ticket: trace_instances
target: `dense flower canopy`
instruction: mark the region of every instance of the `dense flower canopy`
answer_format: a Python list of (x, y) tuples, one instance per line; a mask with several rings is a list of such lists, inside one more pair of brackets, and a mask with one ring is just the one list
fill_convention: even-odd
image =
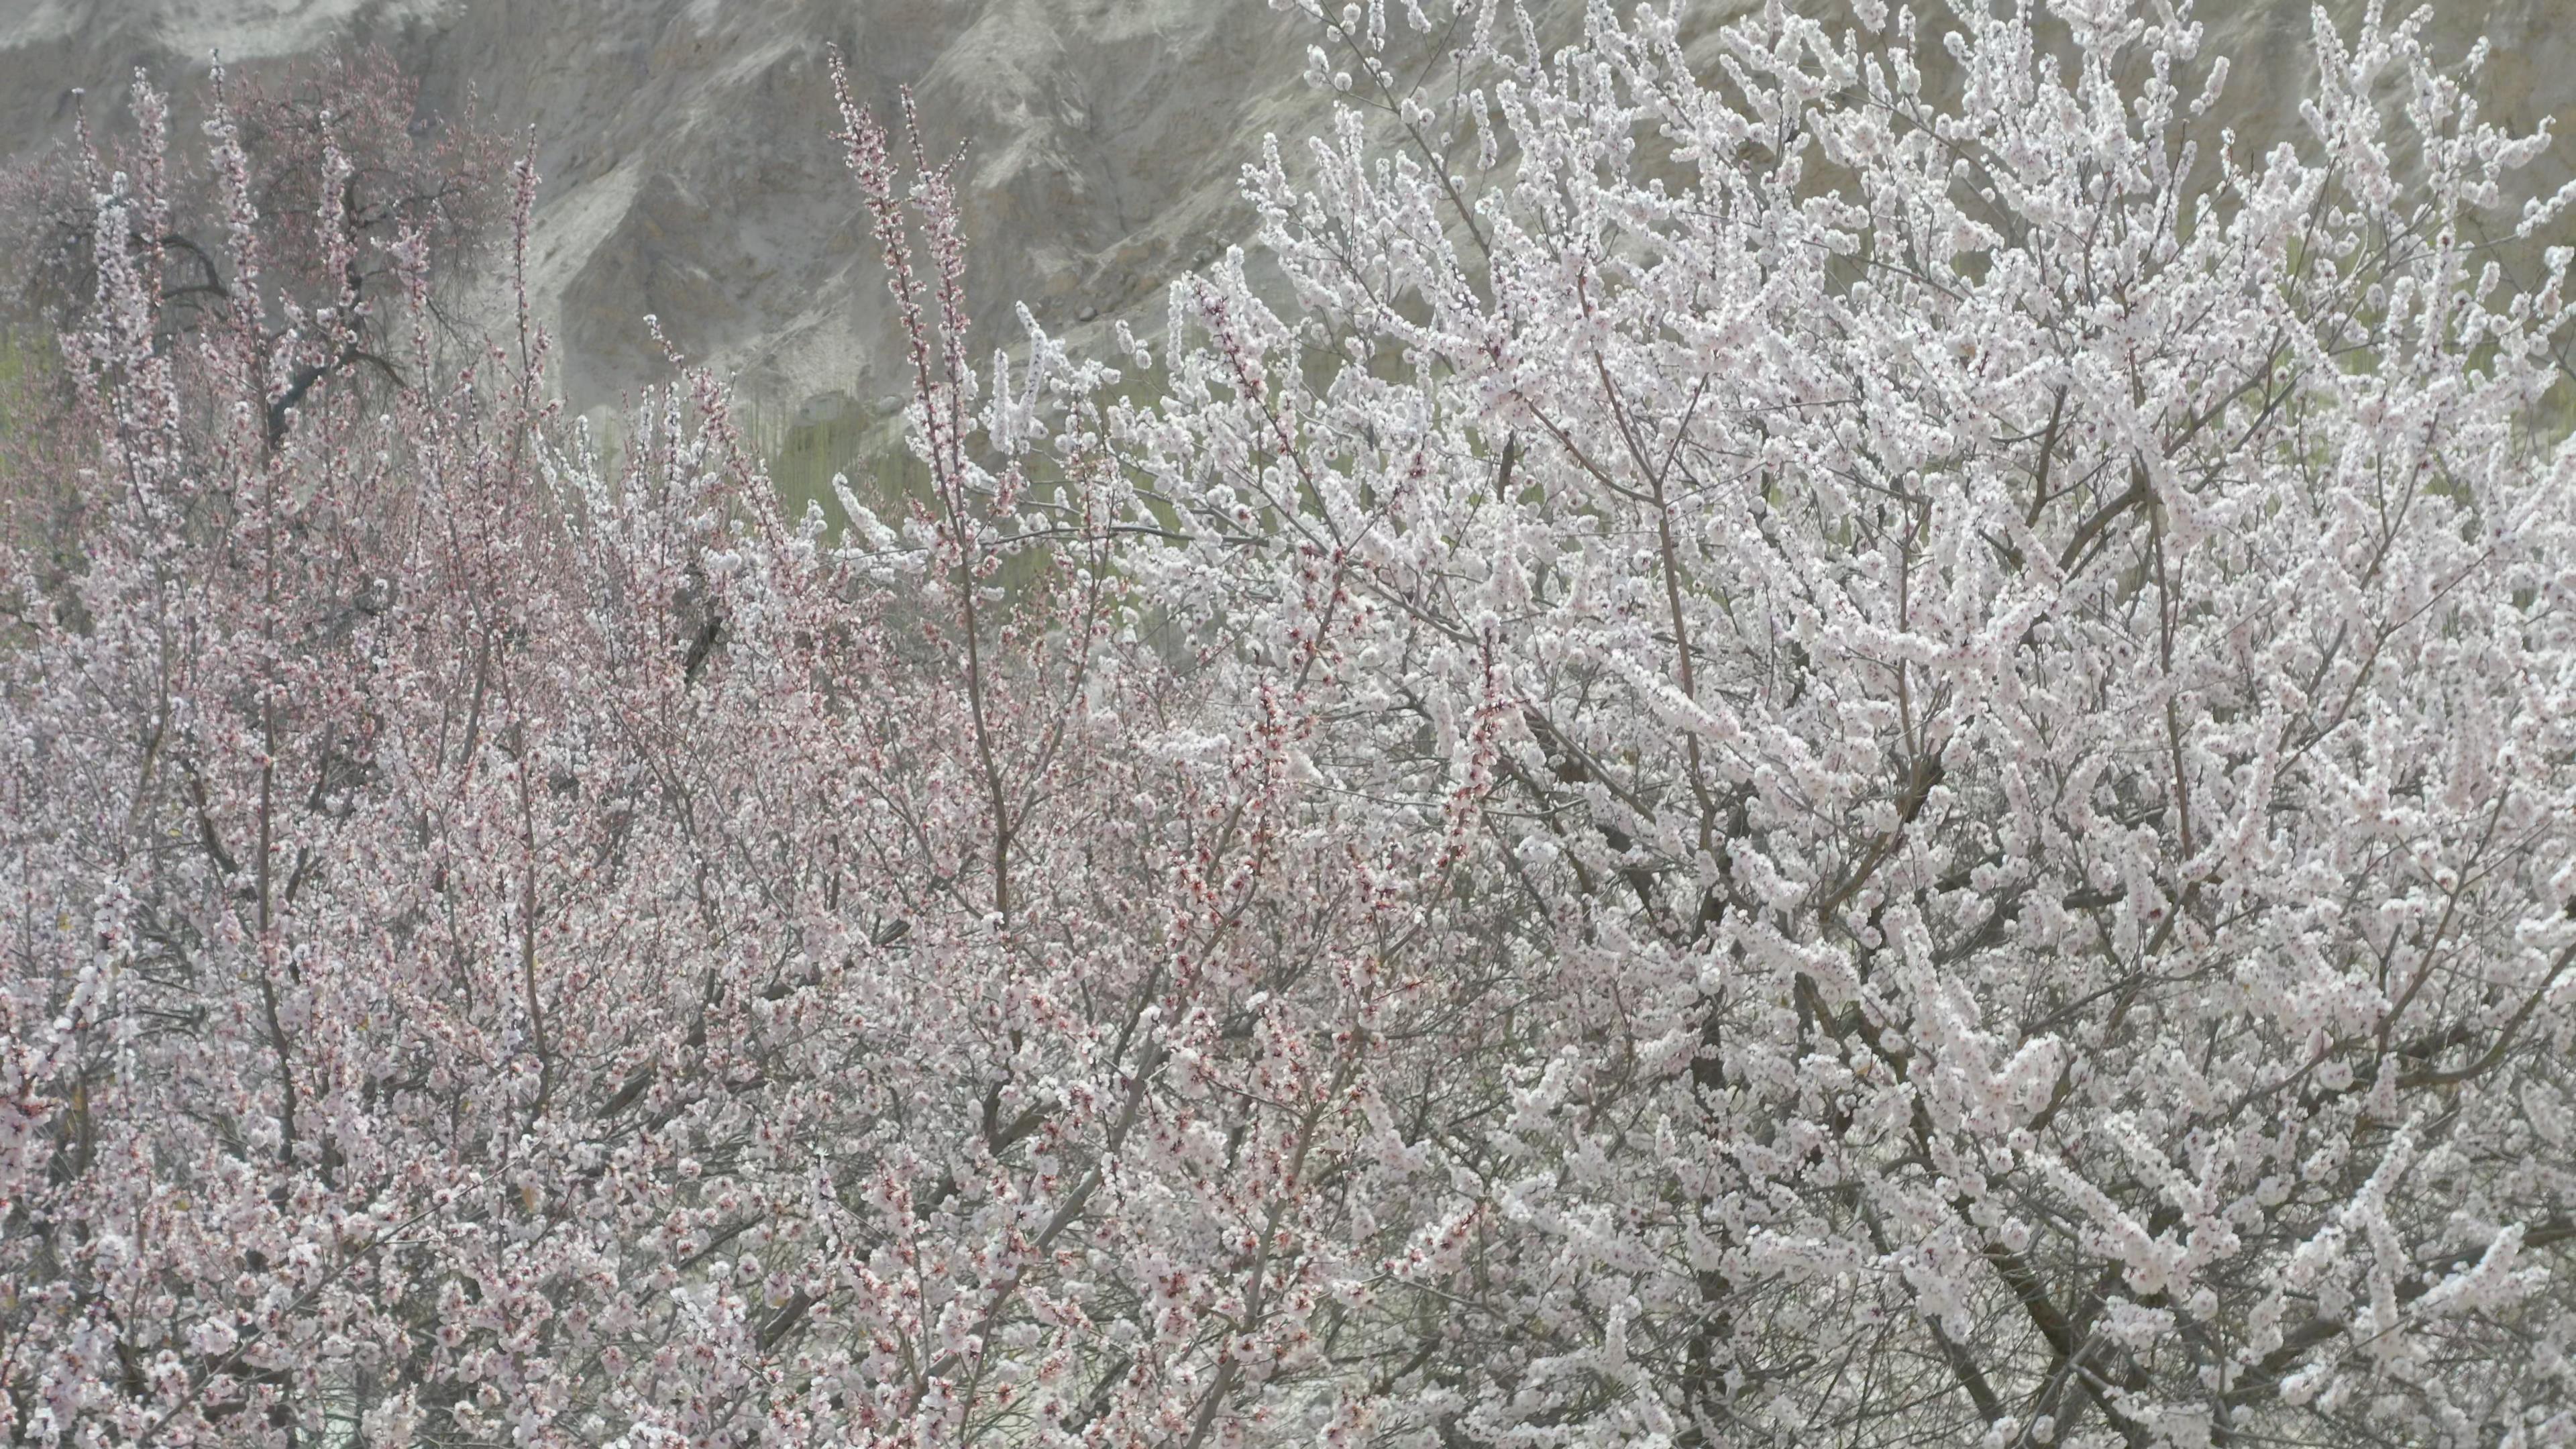
[[(601, 437), (550, 404), (542, 329), (449, 358), (430, 305), (444, 209), (367, 231), (346, 208), (267, 199), (361, 173), (323, 109), (279, 185), (217, 88), (201, 164), (145, 88), (129, 154), (84, 158), (94, 292), (63, 336), (76, 465), (73, 509), (9, 540), (0, 863), (0, 1422), (56, 1445), (1250, 1445), (2549, 1444), (2576, 1439), (2576, 452), (2565, 446), (2568, 253), (2508, 265), (2569, 195), (2502, 207), (2546, 139), (2499, 132), (2406, 24), (2319, 25), (2304, 133), (2260, 152), (2205, 119), (2227, 71), (2183, 8), (2118, 0), (1747, 16), (1720, 28), (1595, 4), (1564, 48), (1496, 0), (1316, 9), (1309, 77), (1349, 98), (1330, 134), (1246, 167), (1259, 245), (1174, 285), (1167, 333), (1086, 358), (1038, 332), (983, 362), (963, 307), (954, 174), (840, 95), (849, 166), (896, 296), (913, 374), (910, 465), (784, 515), (713, 379), (690, 373)], [(203, 166), (211, 231), (182, 249), (174, 168)], [(532, 167), (515, 169), (521, 274)]]

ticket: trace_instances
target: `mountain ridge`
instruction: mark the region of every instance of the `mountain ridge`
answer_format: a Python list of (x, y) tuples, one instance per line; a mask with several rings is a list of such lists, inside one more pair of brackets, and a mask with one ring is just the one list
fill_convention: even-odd
[[(863, 100), (885, 114), (910, 84), (932, 147), (943, 155), (971, 139), (960, 193), (970, 245), (969, 302), (997, 342), (1018, 339), (1012, 306), (1025, 301), (1042, 327), (1083, 340), (1120, 318), (1153, 322), (1164, 285), (1250, 231), (1235, 181), (1267, 131), (1289, 138), (1319, 129), (1332, 98), (1303, 81), (1307, 22), (1249, 0), (617, 0), (40, 0), (0, 26), (0, 157), (22, 157), (67, 135), (74, 80), (90, 86), (93, 107), (122, 107), (123, 78), (139, 65), (167, 89), (186, 82), (215, 53), (248, 68), (286, 64), (350, 43), (382, 45), (422, 80), (425, 105), (454, 112), (474, 93), (482, 115), (506, 128), (535, 127), (542, 184), (532, 235), (532, 296), (561, 343), (563, 388), (576, 408), (596, 409), (663, 375), (667, 365), (643, 318), (653, 315), (678, 350), (728, 373), (752, 405), (791, 425), (881, 419), (900, 383), (887, 297), (835, 142), (826, 48), (846, 54)], [(2474, 0), (2437, 9), (2431, 29), (2437, 53), (2456, 57), (2481, 35), (2492, 41), (2481, 96), (2518, 127), (2552, 117), (2560, 134), (2541, 172), (2576, 172), (2576, 0)], [(2230, 115), (2249, 137), (2279, 136), (2295, 122), (2296, 91), (2270, 81), (2308, 69), (2306, 7), (2259, 0), (2207, 12), (2213, 47), (2236, 58)], [(1740, 3), (1695, 6), (1691, 30), (1702, 42)], [(2330, 9), (2347, 28), (2362, 7), (2342, 0)], [(1562, 3), (1539, 8), (1560, 24), (1580, 11)]]

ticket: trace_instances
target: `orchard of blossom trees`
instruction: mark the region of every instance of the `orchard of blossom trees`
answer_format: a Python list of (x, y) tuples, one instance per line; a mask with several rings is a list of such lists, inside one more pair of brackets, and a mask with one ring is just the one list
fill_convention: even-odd
[(1593, 3), (1563, 49), (1498, 0), (1375, 0), (1309, 15), (1309, 78), (1344, 95), (1331, 131), (1245, 168), (1258, 244), (1174, 285), (1168, 330), (1096, 356), (964, 315), (957, 169), (841, 95), (841, 145), (906, 329), (912, 483), (850, 480), (831, 509), (784, 514), (719, 383), (688, 371), (597, 432), (561, 414), (531, 310), (458, 356), (444, 260), (490, 230), (494, 271), (524, 277), (533, 168), (474, 131), (420, 134), (398, 75), (359, 64), (267, 93), (214, 77), (200, 138), (142, 86), (130, 142), (80, 144), (9, 203), (61, 348), (9, 406), (0, 730), (0, 1431), (65, 1449), (805, 1449), (809, 1445), (1501, 1448), (2576, 1444), (2576, 495), (2566, 251), (2527, 244), (2575, 193), (2521, 173), (2547, 146), (2481, 117), (2474, 71), (2387, 16), (2315, 34), (2300, 131), (2262, 150), (2210, 118), (2228, 69), (2179, 2), (2022, 0), (1744, 15), (1686, 57), (1674, 10)]

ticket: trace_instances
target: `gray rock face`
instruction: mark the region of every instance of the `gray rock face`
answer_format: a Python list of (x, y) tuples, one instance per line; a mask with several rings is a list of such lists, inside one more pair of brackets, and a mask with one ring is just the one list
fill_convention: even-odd
[[(432, 103), (454, 109), (473, 91), (487, 117), (536, 129), (544, 183), (534, 243), (536, 303), (559, 332), (567, 392), (578, 407), (597, 407), (665, 370), (641, 318), (652, 313), (684, 354), (723, 366), (771, 417), (810, 420), (865, 417), (900, 386), (883, 283), (835, 144), (824, 48), (839, 46), (871, 106), (890, 115), (899, 85), (912, 84), (935, 153), (974, 140), (963, 172), (972, 302), (997, 343), (1017, 338), (1010, 304), (1024, 299), (1045, 327), (1078, 336), (1154, 309), (1163, 283), (1246, 230), (1235, 179), (1265, 131), (1311, 131), (1327, 100), (1301, 82), (1306, 29), (1257, 0), (0, 0), (0, 156), (24, 153), (68, 133), (72, 85), (89, 85), (95, 107), (116, 106), (137, 64), (170, 86), (220, 50), (229, 64), (268, 65), (351, 41), (381, 43), (422, 77)], [(2438, 51), (2454, 57), (2487, 36), (2486, 111), (2520, 125), (2576, 122), (2576, 0), (2443, 0), (2432, 25)], [(2307, 0), (2203, 0), (2217, 48), (2238, 58), (2229, 101), (2246, 136), (2279, 136), (2293, 124), (2310, 41)], [(2576, 171), (2576, 144), (2562, 139), (2542, 171)], [(1738, 6), (1697, 5), (1703, 26)]]
[(89, 86), (93, 111), (121, 106), (125, 78), (140, 64), (167, 88), (219, 49), (229, 65), (275, 63), (351, 40), (381, 43), (422, 77), (431, 102), (452, 110), (472, 91), (487, 118), (536, 128), (544, 183), (533, 245), (537, 299), (560, 333), (567, 389), (580, 406), (604, 402), (665, 370), (641, 318), (653, 313), (682, 352), (735, 369), (745, 392), (771, 406), (845, 407), (893, 391), (887, 294), (836, 144), (824, 49), (839, 46), (867, 103), (890, 118), (900, 85), (912, 85), (934, 155), (973, 139), (963, 187), (977, 315), (1012, 334), (1011, 303), (1025, 299), (1046, 326), (1072, 330), (1120, 313), (1245, 225), (1233, 178), (1266, 129), (1294, 129), (1318, 108), (1297, 77), (1304, 43), (1295, 23), (1252, 0), (427, 0), (44, 0), (30, 13), (0, 3), (0, 155), (22, 154), (69, 133), (73, 85)]

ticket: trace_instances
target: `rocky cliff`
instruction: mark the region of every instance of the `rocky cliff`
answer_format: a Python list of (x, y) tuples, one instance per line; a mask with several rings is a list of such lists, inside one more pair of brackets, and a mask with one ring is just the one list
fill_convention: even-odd
[[(0, 4), (0, 157), (28, 152), (67, 134), (75, 85), (113, 108), (136, 65), (172, 83), (220, 52), (232, 65), (271, 65), (352, 41), (384, 45), (423, 78), (430, 102), (454, 109), (472, 92), (487, 117), (536, 130), (544, 184), (535, 240), (537, 300), (562, 339), (567, 390), (579, 406), (599, 406), (662, 370), (641, 318), (653, 313), (684, 352), (724, 365), (772, 419), (835, 425), (876, 416), (896, 386), (881, 276), (855, 225), (855, 197), (835, 150), (824, 48), (838, 45), (880, 112), (910, 83), (934, 147), (974, 142), (964, 174), (976, 309), (1008, 341), (1011, 302), (1024, 299), (1049, 329), (1079, 334), (1155, 308), (1164, 281), (1244, 232), (1235, 176), (1264, 133), (1312, 129), (1326, 99), (1301, 81), (1306, 30), (1258, 0), (7, 0)], [(2576, 0), (2442, 0), (2432, 24), (2438, 48), (2453, 56), (2488, 38), (2487, 109), (2518, 124), (2576, 121)], [(2311, 32), (2305, 0), (2204, 1), (2217, 46), (2237, 59), (2230, 118), (2249, 136), (2278, 135), (2292, 123)], [(2542, 171), (2576, 172), (2576, 143), (2561, 139)], [(1703, 32), (1736, 1), (1694, 6)], [(1574, 13), (1573, 0), (1549, 0), (1537, 9)]]

